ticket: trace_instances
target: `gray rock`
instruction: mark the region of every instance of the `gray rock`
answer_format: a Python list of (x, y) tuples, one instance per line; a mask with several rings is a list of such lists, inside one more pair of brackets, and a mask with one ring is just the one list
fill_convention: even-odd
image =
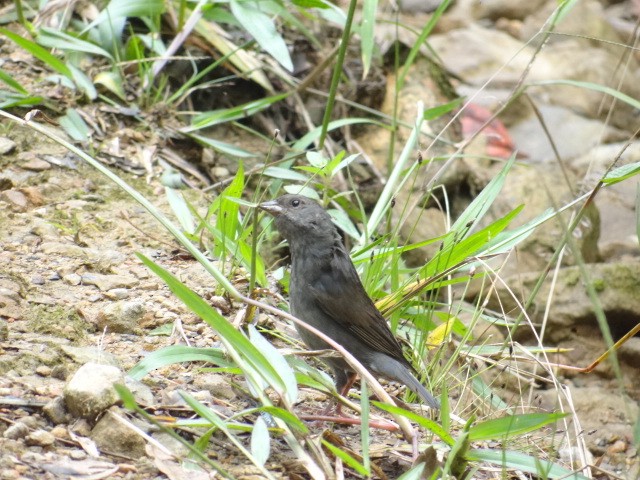
[(104, 365), (108, 365), (116, 367), (120, 367), (120, 363), (117, 357), (110, 353), (95, 347), (80, 347), (69, 345), (61, 345), (60, 350), (71, 358), (77, 363), (81, 364), (90, 363), (98, 363)]
[(6, 137), (0, 137), (0, 155), (5, 155), (12, 152), (16, 147), (16, 143), (12, 140)]
[(139, 404), (147, 406), (153, 405), (156, 403), (154, 394), (150, 387), (143, 383), (128, 376), (125, 379), (125, 385), (133, 395), (136, 402)]
[(52, 168), (50, 163), (40, 159), (35, 158), (21, 164), (21, 167), (26, 170), (35, 171), (37, 172), (42, 171), (50, 170)]
[(25, 440), (27, 445), (36, 446), (47, 447), (53, 445), (55, 442), (55, 436), (49, 432), (41, 429), (38, 429), (28, 435)]
[[(467, 28), (452, 30), (444, 34), (431, 35), (430, 44), (437, 53), (448, 70), (473, 85), (480, 86), (492, 78), (491, 87), (495, 88), (515, 85), (527, 67), (534, 52), (533, 48), (526, 46), (520, 41), (503, 32), (481, 27), (476, 24), (471, 24)], [(544, 71), (551, 71), (555, 68), (546, 62), (542, 65), (538, 65), (538, 60), (535, 64)]]
[[(593, 306), (588, 296), (578, 266), (561, 268), (555, 281), (553, 296), (550, 296), (550, 278), (545, 281), (529, 311), (531, 322), (541, 324), (545, 315), (545, 306), (548, 298), (553, 298), (548, 315), (547, 332), (546, 340), (552, 344), (574, 349), (566, 354), (573, 364), (585, 365), (593, 361), (598, 352), (604, 352), (606, 348), (595, 319)], [(628, 320), (640, 318), (640, 257), (620, 263), (608, 264), (590, 264), (586, 266), (613, 335), (618, 338), (628, 331), (634, 325)], [(521, 293), (520, 300), (523, 304), (541, 274), (535, 272), (527, 274), (517, 274), (503, 279), (510, 288), (510, 292), (500, 285), (496, 292), (500, 299), (493, 298), (489, 303), (489, 308), (496, 308), (506, 312), (517, 311), (518, 307), (512, 297), (513, 289)], [(516, 336), (519, 340), (529, 338), (528, 329), (523, 328)], [(608, 364), (603, 364), (599, 371), (605, 375), (611, 375)], [(636, 369), (639, 365), (630, 365)]]
[[(632, 424), (637, 420), (640, 408), (637, 403), (629, 398), (613, 393), (611, 389), (606, 386), (581, 386), (571, 385), (571, 391), (572, 405), (579, 414), (582, 431), (591, 432), (583, 437), (592, 452), (600, 453), (603, 445), (611, 444), (620, 438), (632, 438)], [(557, 408), (558, 392), (553, 389), (539, 393), (543, 400), (543, 408), (553, 411)]]
[(197, 375), (194, 379), (194, 386), (200, 389), (204, 389), (211, 393), (214, 398), (220, 398), (228, 400), (234, 399), (237, 396), (229, 381), (228, 377), (220, 374), (212, 373), (204, 373)]
[(113, 411), (107, 411), (91, 431), (90, 437), (97, 445), (102, 450), (112, 453), (124, 455), (128, 458), (138, 458), (145, 455), (145, 448), (146, 442), (140, 435), (117, 419)]
[(139, 282), (136, 278), (123, 275), (106, 275), (94, 273), (88, 273), (81, 276), (84, 284), (97, 286), (102, 291), (106, 291), (118, 288), (131, 288), (137, 285)]
[(8, 427), (3, 433), (3, 438), (10, 439), (19, 439), (24, 438), (29, 434), (29, 429), (24, 423), (20, 422), (16, 422)]
[(140, 323), (146, 311), (143, 303), (139, 301), (131, 301), (127, 302), (119, 302), (108, 304), (97, 314), (96, 318), (97, 324), (100, 329), (106, 328), (109, 332), (124, 333), (136, 333), (141, 332)]
[[(603, 136), (607, 135), (610, 130), (602, 121), (581, 117), (568, 108), (543, 104), (538, 106), (539, 111), (549, 131), (561, 158), (566, 161), (572, 158), (584, 155), (599, 144)], [(547, 163), (556, 163), (556, 157), (549, 141), (538, 118), (532, 115), (526, 119), (510, 127), (510, 133), (519, 151), (525, 154), (534, 162)]]
[(79, 285), (82, 281), (82, 277), (79, 274), (75, 273), (71, 273), (63, 276), (62, 279), (66, 284), (70, 285), (75, 286)]
[(78, 370), (64, 388), (64, 396), (65, 404), (69, 412), (76, 417), (80, 417), (90, 419), (95, 418), (101, 413), (117, 402), (119, 398), (113, 386), (117, 384), (124, 384), (124, 375), (117, 367), (92, 363), (87, 363)]
[(0, 193), (0, 200), (3, 200), (11, 205), (15, 211), (23, 212), (27, 210), (29, 203), (26, 195), (18, 190), (13, 189), (7, 190)]
[(63, 397), (59, 396), (48, 402), (43, 408), (43, 413), (50, 421), (56, 425), (65, 424), (70, 422), (71, 418), (66, 410)]
[(43, 242), (40, 246), (40, 251), (45, 254), (48, 255), (56, 254), (71, 258), (83, 259), (84, 260), (86, 256), (85, 249), (81, 247), (76, 245), (58, 242)]

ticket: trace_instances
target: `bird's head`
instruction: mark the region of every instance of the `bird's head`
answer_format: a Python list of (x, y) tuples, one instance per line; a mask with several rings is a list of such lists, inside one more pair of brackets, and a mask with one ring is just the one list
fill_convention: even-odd
[(308, 242), (319, 241), (326, 239), (333, 241), (337, 234), (337, 230), (332, 221), (331, 217), (316, 201), (301, 195), (288, 194), (267, 202), (261, 203), (258, 207), (274, 216), (276, 227), (283, 237), (289, 241), (290, 245), (304, 239)]

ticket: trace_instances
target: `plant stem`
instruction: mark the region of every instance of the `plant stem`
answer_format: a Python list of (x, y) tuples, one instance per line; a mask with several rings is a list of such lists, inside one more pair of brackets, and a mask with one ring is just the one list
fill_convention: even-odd
[(322, 150), (326, 138), (328, 127), (335, 102), (335, 98), (342, 73), (342, 68), (349, 42), (357, 0), (350, 0), (350, 4), (344, 29), (338, 53), (338, 57), (334, 69), (328, 98), (322, 124), (322, 128), (318, 144), (318, 149)]

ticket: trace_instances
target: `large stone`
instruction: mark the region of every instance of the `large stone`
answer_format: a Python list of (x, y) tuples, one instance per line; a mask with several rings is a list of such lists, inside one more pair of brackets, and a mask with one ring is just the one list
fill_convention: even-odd
[[(574, 365), (585, 366), (606, 350), (607, 346), (596, 319), (594, 306), (588, 295), (579, 266), (572, 266), (560, 269), (553, 279), (549, 277), (544, 282), (528, 311), (528, 317), (533, 324), (540, 325), (545, 324), (545, 343), (573, 349), (565, 354)], [(585, 266), (614, 340), (620, 338), (632, 328), (640, 317), (640, 257), (623, 263), (609, 264), (589, 264)], [(532, 272), (528, 274), (517, 274), (503, 279), (508, 288), (498, 283), (495, 295), (488, 304), (489, 308), (501, 309), (510, 315), (517, 316), (520, 310), (519, 305), (525, 304), (532, 290), (541, 274)], [(534, 338), (530, 329), (524, 321), (515, 338), (524, 341)], [(606, 362), (598, 369), (602, 374), (611, 375), (610, 364)], [(629, 365), (637, 374), (639, 365)], [(513, 298), (517, 291), (517, 301)]]
[(145, 456), (145, 447), (146, 443), (143, 437), (115, 416), (124, 417), (124, 412), (120, 413), (118, 409), (114, 407), (114, 411), (109, 411), (100, 419), (91, 432), (91, 438), (101, 450), (112, 453), (124, 455), (128, 458), (139, 458)]
[(76, 417), (91, 419), (95, 418), (100, 414), (118, 401), (119, 397), (114, 388), (115, 384), (124, 384), (124, 374), (117, 367), (92, 363), (87, 363), (78, 370), (64, 388), (64, 396), (65, 404), (70, 413)]

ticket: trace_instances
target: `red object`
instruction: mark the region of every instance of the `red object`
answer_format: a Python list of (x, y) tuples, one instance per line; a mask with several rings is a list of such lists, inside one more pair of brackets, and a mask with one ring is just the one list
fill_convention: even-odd
[[(485, 148), (487, 156), (505, 159), (510, 158), (516, 149), (515, 145), (509, 134), (507, 129), (499, 119), (493, 119), (484, 128), (479, 135), (483, 136), (486, 140)], [(493, 113), (487, 109), (477, 104), (470, 103), (465, 108), (461, 117), (461, 121), (463, 137), (466, 139), (476, 134), (491, 117)]]

